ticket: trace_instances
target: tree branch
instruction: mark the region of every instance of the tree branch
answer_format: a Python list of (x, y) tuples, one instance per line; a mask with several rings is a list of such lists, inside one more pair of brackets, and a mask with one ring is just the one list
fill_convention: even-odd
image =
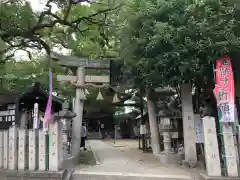
[(91, 15), (82, 17), (76, 20), (71, 22), (73, 24), (78, 24), (82, 21), (84, 20), (91, 19), (91, 18), (96, 16), (100, 14), (106, 13), (117, 9), (121, 7), (121, 5), (119, 5), (113, 8), (105, 9), (92, 14)]
[[(11, 50), (16, 48), (20, 48), (27, 47), (32, 48), (32, 47), (40, 49), (44, 48), (45, 49), (47, 54), (50, 54), (51, 50), (49, 45), (43, 40), (44, 38), (39, 31), (40, 31), (46, 28), (52, 28), (58, 24), (65, 26), (71, 27), (77, 31), (82, 32), (82, 31), (79, 26), (80, 22), (86, 21), (92, 24), (96, 24), (100, 26), (102, 26), (107, 25), (105, 21), (98, 20), (92, 19), (95, 17), (101, 14), (105, 14), (111, 11), (118, 9), (121, 5), (112, 8), (108, 8), (99, 11), (90, 15), (81, 17), (72, 21), (68, 21), (68, 18), (70, 14), (71, 10), (76, 3), (73, 2), (73, 0), (68, 0), (68, 2), (65, 8), (63, 16), (61, 17), (56, 14), (53, 13), (51, 3), (55, 2), (53, 0), (48, 0), (46, 3), (47, 10), (41, 12), (35, 25), (31, 27), (28, 28), (30, 29), (20, 29), (19, 27), (15, 27), (16, 31), (13, 31), (5, 30), (0, 33), (0, 37), (5, 43), (9, 45), (9, 47), (2, 52), (0, 52), (1, 53), (6, 53)], [(80, 0), (80, 2), (85, 2), (94, 3), (89, 0)], [(48, 17), (47, 22), (44, 20)], [(2, 28), (0, 25), (0, 30), (2, 30)], [(87, 27), (84, 31), (86, 31)], [(15, 39), (17, 38), (18, 40)]]
[(72, 0), (68, 0), (68, 8), (67, 6), (66, 11), (64, 15), (64, 21), (67, 21), (67, 19), (70, 13), (72, 6)]

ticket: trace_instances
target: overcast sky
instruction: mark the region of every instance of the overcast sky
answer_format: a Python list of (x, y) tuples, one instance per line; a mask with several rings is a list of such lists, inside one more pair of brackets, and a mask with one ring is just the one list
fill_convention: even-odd
[[(29, 1), (34, 11), (39, 12), (43, 11), (46, 7), (45, 5), (47, 0), (26, 0)], [(27, 53), (24, 51), (20, 50), (15, 53), (15, 59), (18, 60), (26, 60), (27, 57), (28, 59)], [(64, 49), (54, 48), (54, 50), (61, 51), (61, 53), (66, 54), (70, 53), (69, 52), (68, 50)], [(55, 13), (58, 9), (58, 7), (54, 4), (52, 4), (52, 12)], [(37, 52), (33, 52), (33, 57), (35, 53), (39, 54)], [(43, 50), (42, 53), (44, 52)]]
[[(30, 3), (34, 11), (43, 11), (45, 7), (46, 1), (48, 0), (28, 0)], [(54, 4), (52, 4), (52, 11), (55, 12), (57, 11), (57, 6)]]

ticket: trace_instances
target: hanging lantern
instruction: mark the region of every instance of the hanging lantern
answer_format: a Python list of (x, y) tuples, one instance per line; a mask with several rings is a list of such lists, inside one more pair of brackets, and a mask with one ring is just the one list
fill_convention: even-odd
[(100, 90), (99, 88), (99, 92), (97, 97), (96, 100), (104, 100), (104, 99)]
[(113, 103), (117, 103), (120, 102), (119, 98), (118, 97), (118, 93), (116, 91), (115, 94), (113, 98)]

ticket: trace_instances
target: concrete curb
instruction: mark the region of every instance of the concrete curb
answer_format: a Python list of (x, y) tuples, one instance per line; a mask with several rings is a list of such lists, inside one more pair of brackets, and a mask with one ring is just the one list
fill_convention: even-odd
[(91, 151), (92, 151), (94, 158), (96, 162), (96, 165), (100, 165), (101, 163), (100, 158), (96, 152), (92, 149), (89, 143), (89, 141), (86, 141), (86, 143)]
[(201, 173), (200, 174), (200, 180), (239, 180), (240, 178), (240, 177), (222, 177), (224, 176), (218, 177), (212, 177), (205, 175), (207, 174)]
[(0, 174), (1, 178), (0, 179), (9, 180), (17, 180), (21, 179), (28, 180), (38, 179), (45, 180), (66, 180), (68, 174), (68, 170), (66, 169), (56, 172), (46, 171), (26, 171), (8, 170), (0, 170)]
[(179, 174), (148, 174), (132, 173), (114, 172), (89, 172), (79, 171), (75, 171), (74, 175), (73, 176), (74, 178), (72, 179), (77, 180), (83, 179), (100, 180), (112, 179), (123, 180), (129, 180), (127, 179), (136, 180), (140, 180), (138, 179), (145, 180), (195, 180), (195, 178), (190, 176), (187, 176)]

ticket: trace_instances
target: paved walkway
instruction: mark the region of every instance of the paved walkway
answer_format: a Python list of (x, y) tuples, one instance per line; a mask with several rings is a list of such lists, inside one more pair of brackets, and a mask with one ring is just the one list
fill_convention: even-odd
[(178, 166), (171, 165), (167, 166), (160, 164), (159, 160), (151, 154), (147, 153), (143, 153), (137, 149), (137, 141), (133, 141), (119, 140), (115, 142), (114, 141), (90, 140), (88, 142), (95, 155), (100, 162), (100, 165), (91, 166), (87, 166), (81, 165), (77, 167), (74, 173), (75, 175), (79, 174), (84, 175), (93, 175), (113, 176), (117, 176), (138, 177), (146, 177), (147, 179), (151, 178), (174, 179), (188, 180), (196, 178), (197, 174), (199, 174), (199, 170), (191, 170), (182, 168)]

